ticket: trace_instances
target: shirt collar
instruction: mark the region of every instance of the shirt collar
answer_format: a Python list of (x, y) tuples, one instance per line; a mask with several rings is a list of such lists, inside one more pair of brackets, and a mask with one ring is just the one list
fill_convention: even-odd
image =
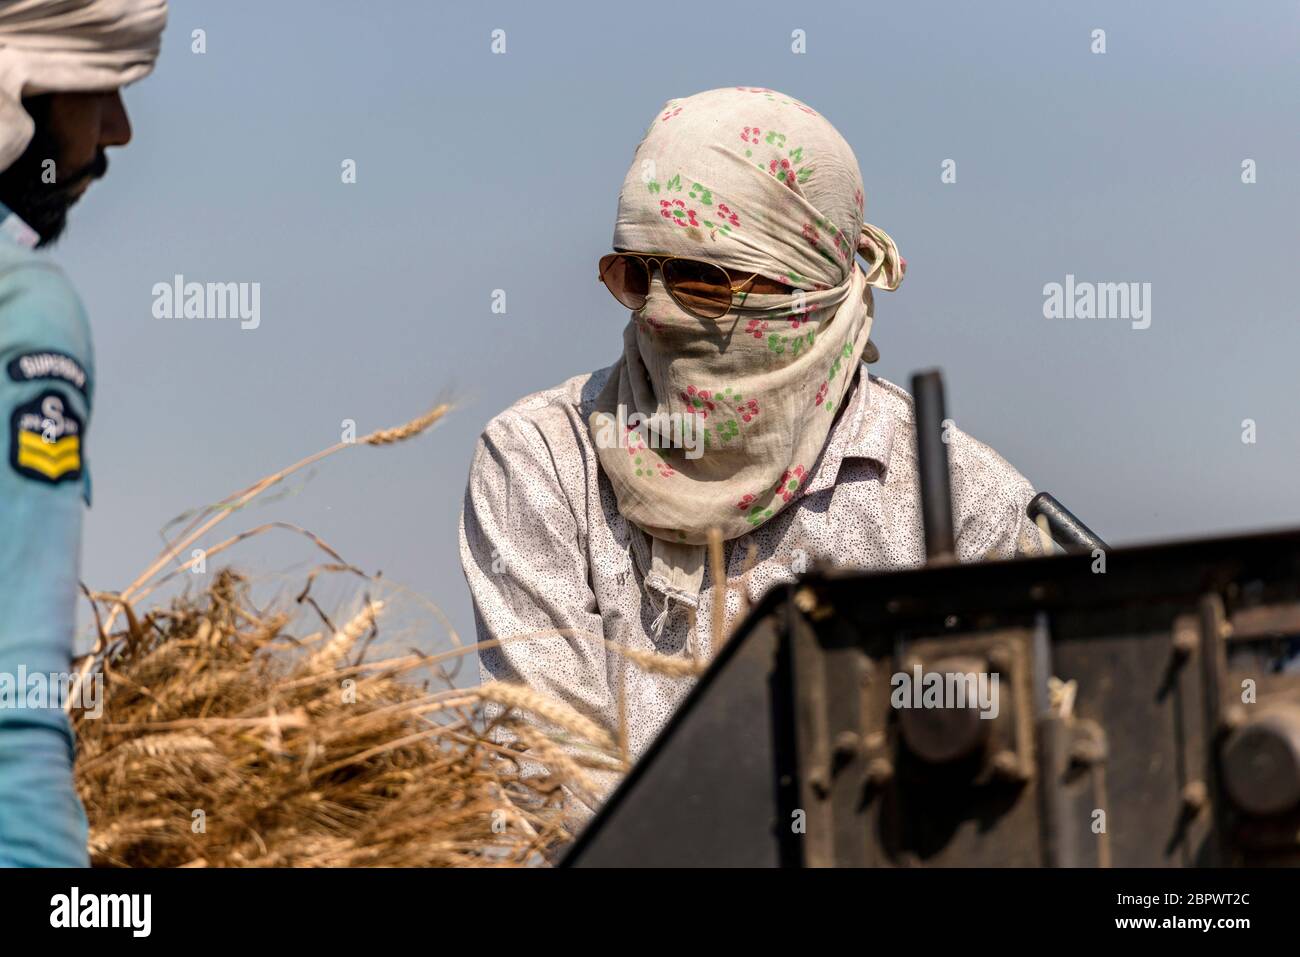
[(21, 246), (28, 249), (34, 248), (40, 240), (39, 234), (15, 213), (2, 203), (0, 203), (0, 234)]
[(897, 425), (892, 414), (880, 404), (872, 401), (872, 394), (878, 387), (871, 383), (866, 367), (862, 364), (843, 412), (833, 429), (822, 454), (820, 463), (815, 474), (804, 490), (804, 494), (811, 494), (830, 488), (836, 483), (843, 459), (860, 458), (875, 462), (882, 472), (887, 470)]

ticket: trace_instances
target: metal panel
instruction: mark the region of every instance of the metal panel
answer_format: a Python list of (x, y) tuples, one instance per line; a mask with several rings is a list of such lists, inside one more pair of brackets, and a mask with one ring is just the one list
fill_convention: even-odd
[[(1111, 550), (1102, 571), (1087, 554), (871, 574), (818, 575), (770, 595), (760, 604), (573, 850), (568, 863), (696, 865), (943, 865), (1181, 866), (1291, 862), (1300, 860), (1300, 807), (1286, 803), (1300, 793), (1300, 675), (1288, 661), (1300, 647), (1300, 531)], [(889, 705), (890, 676), (914, 661), (988, 661), (987, 671), (1009, 676), (1005, 707), (986, 734), (955, 716), (903, 716)], [(1047, 675), (1074, 684), (1073, 708), (1067, 715), (1044, 709)], [(961, 744), (959, 762), (944, 752), (954, 740), (978, 731), (979, 741)], [(1242, 686), (1257, 689), (1258, 702), (1237, 703)]]
[(776, 619), (769, 611), (751, 630), (736, 636), (654, 743), (565, 857), (567, 866), (774, 866), (780, 863), (780, 849), (775, 836), (777, 808), (773, 703), (769, 687), (778, 646)]

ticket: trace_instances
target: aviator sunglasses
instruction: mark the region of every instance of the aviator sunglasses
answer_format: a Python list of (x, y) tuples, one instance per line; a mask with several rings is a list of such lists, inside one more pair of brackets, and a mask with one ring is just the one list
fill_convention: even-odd
[(663, 255), (621, 252), (604, 255), (599, 261), (598, 278), (621, 304), (634, 311), (642, 308), (646, 303), (653, 271), (657, 265), (667, 292), (680, 307), (698, 318), (714, 320), (722, 318), (731, 310), (734, 294), (764, 293), (789, 294), (790, 288), (754, 274), (736, 284), (726, 269), (707, 261)]

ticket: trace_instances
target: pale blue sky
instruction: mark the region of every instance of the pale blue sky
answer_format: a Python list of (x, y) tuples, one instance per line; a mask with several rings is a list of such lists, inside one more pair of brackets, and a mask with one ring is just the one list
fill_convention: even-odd
[[(1115, 543), (1299, 523), (1296, 260), (1300, 199), (1300, 9), (1294, 2), (1010, 3), (743, 3), (565, 4), (325, 0), (175, 0), (158, 70), (126, 93), (137, 137), (77, 210), (67, 238), (54, 251), (85, 299), (96, 336), (98, 395), (88, 443), (96, 500), (87, 520), (83, 576), (93, 588), (121, 588), (155, 555), (166, 521), (337, 440), (345, 417), (363, 431), (400, 422), (450, 391), (462, 404), (434, 433), (400, 448), (349, 450), (278, 501), (226, 523), (231, 531), (276, 518), (310, 527), (354, 562), (435, 600), (464, 634), (473, 622), (457, 552), (456, 523), (474, 439), (491, 416), (523, 395), (614, 361), (627, 315), (593, 279), (597, 257), (609, 248), (618, 190), (643, 129), (665, 100), (724, 85), (770, 86), (800, 98), (831, 119), (855, 149), (866, 181), (868, 219), (890, 232), (910, 263), (907, 283), (877, 300), (878, 373), (903, 384), (916, 367), (944, 368), (952, 416)], [(153, 320), (151, 288), (178, 273), (194, 280), (261, 283), (261, 326)], [(1152, 327), (1136, 332), (1124, 321), (1049, 321), (1042, 316), (1044, 283), (1079, 280), (1152, 283)], [(306, 545), (283, 537), (237, 551), (236, 561), (270, 575), (312, 557)], [(489, 311), (494, 288), (508, 291), (508, 315)], [(340, 163), (357, 160), (358, 183), (340, 183)], [(490, 53), (492, 29), (506, 30), (507, 54)], [(1257, 420), (1257, 444), (1241, 443), (1242, 419)], [(790, 53), (792, 30), (806, 31), (807, 55)], [(1258, 163), (1258, 183), (1240, 183), (1244, 158)], [(1092, 29), (1106, 30), (1107, 53), (1090, 53)], [(207, 30), (207, 53), (190, 52), (193, 29)], [(941, 183), (941, 163), (956, 160), (957, 183)], [(412, 639), (432, 649), (444, 640), (429, 632)]]

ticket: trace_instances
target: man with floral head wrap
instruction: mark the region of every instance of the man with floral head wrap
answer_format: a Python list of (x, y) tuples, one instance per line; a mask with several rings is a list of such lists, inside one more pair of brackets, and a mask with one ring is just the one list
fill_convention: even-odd
[(0, 0), (0, 426), (4, 433), (0, 455), (0, 866), (83, 866), (87, 863), (86, 820), (72, 782), (74, 743), (62, 706), (71, 672), (83, 503), (90, 504), (90, 479), (84, 452), (95, 382), (89, 328), (80, 301), (63, 273), (34, 248), (51, 244), (63, 230), (68, 210), (106, 169), (105, 147), (126, 145), (131, 131), (118, 90), (152, 70), (166, 16), (166, 0)]
[[(632, 752), (642, 751), (688, 688), (690, 680), (640, 669), (616, 648), (709, 658), (715, 646), (712, 573), (704, 557), (711, 528), (725, 540), (725, 630), (735, 625), (747, 604), (815, 563), (864, 569), (904, 567), (924, 562), (911, 400), (901, 389), (864, 371), (878, 356), (871, 340), (875, 290), (895, 290), (906, 266), (890, 236), (864, 220), (864, 189), (855, 155), (833, 126), (809, 106), (771, 89), (726, 88), (668, 102), (646, 131), (620, 193), (612, 253), (601, 260), (601, 279), (632, 313), (615, 365), (522, 400), (487, 424), (471, 468), (461, 523), (461, 556), (475, 606), (483, 678), (526, 682), (614, 728), (624, 712)], [(1024, 510), (1033, 493), (1029, 483), (993, 451), (953, 428), (949, 445), (959, 557), (967, 561), (1039, 551), (1038, 540)]]

